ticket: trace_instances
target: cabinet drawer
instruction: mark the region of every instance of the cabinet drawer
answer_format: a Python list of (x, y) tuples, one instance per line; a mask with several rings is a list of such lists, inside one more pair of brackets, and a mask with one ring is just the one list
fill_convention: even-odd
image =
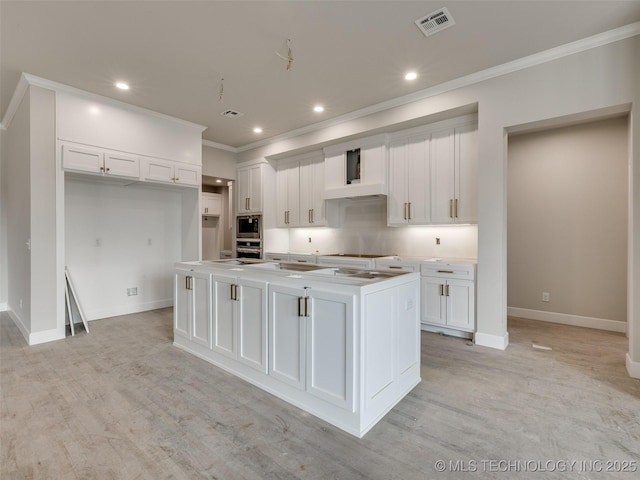
[(316, 264), (317, 258), (315, 255), (304, 255), (290, 254), (289, 257), (289, 261), (292, 262), (301, 263)]
[(397, 270), (411, 272), (420, 272), (420, 262), (410, 262), (398, 260), (388, 260), (375, 260), (375, 268), (380, 269), (384, 269)]
[(475, 265), (470, 263), (456, 263), (434, 262), (427, 262), (422, 263), (420, 271), (422, 276), (430, 276), (446, 278), (454, 278), (459, 279), (474, 280), (475, 276)]

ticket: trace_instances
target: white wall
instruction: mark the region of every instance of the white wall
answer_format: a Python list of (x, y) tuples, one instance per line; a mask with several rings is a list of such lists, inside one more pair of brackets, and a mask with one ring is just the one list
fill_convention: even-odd
[[(181, 223), (182, 195), (177, 191), (136, 185), (126, 186), (91, 181), (91, 177), (84, 176), (65, 180), (65, 240), (66, 262), (71, 274), (82, 308), (90, 320), (173, 305), (172, 283), (174, 263), (182, 260), (181, 232), (179, 227)], [(127, 288), (138, 288), (138, 296), (127, 296)]]
[(204, 145), (202, 146), (202, 174), (207, 176), (218, 177), (230, 180), (235, 180), (236, 176), (236, 154), (225, 150)]
[[(513, 315), (532, 315), (526, 311), (559, 313), (575, 317), (586, 317), (626, 323), (627, 313), (628, 131), (628, 120), (626, 116), (601, 121), (509, 137), (508, 156), (508, 306), (520, 310)], [(550, 302), (542, 302), (542, 291), (550, 293)], [(618, 325), (618, 329), (624, 330), (624, 325)], [(604, 327), (608, 322), (599, 322)]]
[(7, 202), (6, 196), (7, 188), (6, 175), (7, 140), (6, 130), (0, 127), (0, 310), (4, 310), (8, 309), (7, 302), (8, 293), (7, 288)]
[[(350, 135), (364, 135), (386, 127), (420, 119), (428, 124), (429, 116), (474, 104), (478, 105), (479, 173), (479, 203), (477, 301), (477, 326), (476, 343), (503, 349), (508, 345), (507, 318), (507, 171), (506, 130), (518, 126), (579, 115), (601, 116), (603, 111), (612, 109), (629, 110), (639, 97), (638, 63), (640, 58), (640, 37), (636, 36), (604, 44), (582, 51), (574, 46), (547, 53), (545, 58), (537, 57), (529, 67), (521, 68), (522, 61), (469, 79), (459, 79), (448, 86), (440, 86), (417, 97), (413, 96), (397, 106), (359, 118), (329, 125), (325, 128), (291, 138), (287, 137), (239, 154), (239, 161), (248, 161), (305, 149), (330, 142), (337, 142)], [(634, 221), (631, 248), (635, 253), (632, 276), (639, 279), (630, 283), (629, 299), (633, 304), (629, 309), (634, 323), (640, 324), (640, 229)], [(640, 202), (640, 173), (640, 153), (636, 147), (632, 154), (634, 169), (634, 202)], [(639, 332), (630, 339), (630, 357), (633, 365), (640, 365), (640, 337)], [(632, 135), (637, 146), (640, 126), (632, 119)]]

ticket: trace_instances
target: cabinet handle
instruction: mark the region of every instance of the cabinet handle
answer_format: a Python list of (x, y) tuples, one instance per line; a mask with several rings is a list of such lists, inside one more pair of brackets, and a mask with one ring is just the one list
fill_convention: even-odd
[(247, 197), (246, 202), (246, 209), (249, 210), (250, 210), (250, 197)]
[(439, 286), (439, 296), (444, 296), (444, 286), (445, 285), (441, 284)]
[(402, 269), (402, 267), (398, 266), (390, 266), (387, 268), (394, 269)]
[(104, 172), (104, 168), (102, 165), (100, 168), (100, 172)]
[(403, 205), (403, 219), (406, 220), (407, 220), (407, 205), (406, 201)]
[(175, 177), (175, 181), (178, 182), (180, 180), (179, 177)]
[(314, 209), (311, 209), (311, 223), (315, 223), (315, 213)]
[(107, 174), (109, 171), (110, 173), (110, 169), (108, 166), (106, 169)]
[(408, 220), (409, 220), (413, 219), (411, 217), (411, 202), (409, 202), (408, 205)]
[(311, 214), (312, 210), (310, 208), (308, 211), (308, 222), (311, 223), (312, 223), (312, 212)]
[(305, 317), (309, 317), (310, 316), (309, 311), (309, 297), (305, 297)]
[(231, 300), (235, 300), (234, 295), (234, 284), (230, 284), (230, 298)]
[(188, 290), (192, 290), (192, 276), (186, 276), (185, 279), (185, 289)]
[(304, 260), (298, 259), (297, 262), (302, 263), (307, 263), (307, 260)]
[(301, 303), (303, 299), (303, 297), (298, 297), (298, 312), (297, 310), (298, 317), (302, 317), (303, 316), (302, 313)]
[(453, 201), (454, 200), (450, 199), (450, 209), (449, 207), (450, 215), (449, 213), (450, 218), (453, 218)]
[(455, 218), (458, 218), (458, 199), (455, 199)]
[(448, 298), (449, 294), (449, 287), (448, 283), (445, 287), (446, 292), (445, 296), (447, 296)]
[(437, 270), (437, 274), (438, 273), (453, 274), (455, 272), (452, 270)]

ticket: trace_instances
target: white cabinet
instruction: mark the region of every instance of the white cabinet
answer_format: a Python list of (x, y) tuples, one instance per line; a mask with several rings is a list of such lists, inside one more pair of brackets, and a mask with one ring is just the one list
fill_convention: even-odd
[(285, 383), (352, 412), (355, 408), (353, 399), (354, 383), (354, 295), (270, 284), (269, 289), (269, 300), (270, 312), (269, 333), (270, 345), (269, 374)]
[(317, 256), (317, 264), (324, 266), (348, 267), (361, 268), (374, 268), (374, 258), (364, 258), (344, 256), (334, 255), (329, 255), (327, 256)]
[(277, 187), (276, 196), (276, 203), (277, 213), (276, 222), (278, 227), (295, 227), (299, 226), (300, 218), (300, 164), (296, 160), (295, 162), (282, 162), (278, 164), (276, 172), (276, 183)]
[(169, 183), (190, 186), (199, 186), (201, 183), (201, 171), (200, 167), (159, 159), (144, 158), (142, 164), (142, 176), (143, 180), (162, 183)]
[(61, 146), (62, 168), (68, 171), (74, 171), (114, 177), (139, 179), (140, 175), (140, 161), (137, 156), (130, 154), (112, 151), (85, 146), (77, 145), (70, 143), (63, 143)]
[(175, 333), (207, 348), (211, 348), (211, 319), (210, 315), (211, 297), (211, 276), (207, 273), (177, 269), (175, 276), (175, 282), (174, 329)]
[(421, 321), (425, 324), (440, 326), (472, 333), (475, 329), (475, 267), (471, 264), (434, 263), (424, 263), (421, 268)]
[(412, 261), (402, 260), (396, 257), (397, 258), (389, 258), (375, 259), (374, 265), (376, 269), (383, 269), (396, 270), (410, 272), (420, 272), (421, 261)]
[(206, 192), (201, 194), (201, 214), (204, 215), (217, 216), (221, 215), (222, 207), (222, 198), (221, 194), (211, 193)]
[(322, 197), (325, 171), (324, 164), (324, 159), (316, 154), (312, 154), (279, 161), (276, 172), (276, 182), (277, 186), (276, 201), (277, 214), (276, 221), (278, 227), (299, 227), (326, 226), (325, 202)]
[(300, 226), (327, 226), (327, 217), (325, 209), (325, 202), (322, 196), (324, 189), (324, 183), (325, 167), (323, 158), (314, 157), (305, 159), (300, 161)]
[(437, 224), (460, 223), (477, 223), (477, 168), (478, 162), (477, 127), (474, 123), (462, 126), (447, 129), (433, 133), (431, 143), (431, 221)]
[(284, 253), (266, 252), (264, 255), (265, 260), (268, 260), (284, 262), (289, 262), (290, 260), (290, 256), (288, 253)]
[(238, 168), (237, 173), (237, 213), (261, 213), (262, 209), (262, 198), (263, 174), (264, 164), (256, 164)]
[(388, 225), (422, 225), (431, 223), (430, 188), (430, 134), (425, 133), (405, 138), (397, 139), (390, 142), (389, 149), (389, 192), (387, 200)]
[(232, 276), (214, 275), (212, 280), (213, 302), (212, 325), (212, 349), (217, 352), (241, 362), (259, 371), (266, 373), (267, 369), (267, 283), (263, 282), (237, 278)]
[(331, 199), (373, 195), (387, 195), (387, 135), (378, 135), (324, 148), (325, 158), (325, 187), (322, 197), (326, 199)]
[(317, 256), (312, 254), (289, 254), (289, 261), (295, 263), (301, 263), (316, 264), (317, 262)]

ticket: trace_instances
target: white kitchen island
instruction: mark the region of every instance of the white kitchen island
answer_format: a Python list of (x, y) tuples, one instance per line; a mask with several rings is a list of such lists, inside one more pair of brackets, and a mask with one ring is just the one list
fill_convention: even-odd
[(177, 264), (175, 277), (174, 340), (175, 345), (360, 438), (370, 429), (420, 381), (420, 278), (418, 273), (364, 270), (247, 260), (224, 260), (215, 262), (190, 262)]

